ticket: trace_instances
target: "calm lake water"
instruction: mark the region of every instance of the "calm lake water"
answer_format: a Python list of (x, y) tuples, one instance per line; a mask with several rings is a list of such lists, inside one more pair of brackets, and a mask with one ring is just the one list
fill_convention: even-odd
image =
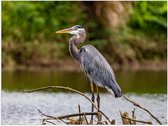
[[(13, 124), (17, 125), (22, 124), (36, 124), (40, 125), (42, 122), (42, 118), (43, 118), (37, 110), (39, 109), (46, 114), (56, 116), (74, 113), (78, 111), (77, 107), (80, 103), (82, 112), (90, 112), (91, 104), (84, 98), (76, 94), (69, 92), (63, 92), (63, 90), (54, 90), (54, 92), (43, 92), (25, 93), (21, 92), (21, 90), (34, 88), (51, 85), (58, 85), (67, 86), (81, 91), (86, 93), (90, 98), (90, 87), (89, 82), (85, 76), (80, 72), (71, 72), (49, 71), (17, 71), (11, 72), (3, 71), (2, 75), (1, 114), (1, 123), (5, 125)], [(167, 96), (166, 92), (167, 86), (167, 71), (115, 71), (117, 80), (124, 94), (128, 97), (146, 108), (158, 118), (163, 124), (167, 124)], [(140, 120), (152, 121), (154, 124), (158, 124), (149, 114), (142, 110), (138, 108), (134, 107), (131, 103), (123, 99), (124, 98), (115, 99), (104, 89), (102, 89), (100, 94), (101, 98), (101, 110), (105, 113), (112, 119), (116, 119), (116, 124), (122, 124), (119, 112), (120, 109), (122, 112), (126, 111), (130, 113), (135, 108), (136, 108), (136, 118)], [(57, 120), (56, 124), (64, 124)]]
[[(83, 92), (90, 92), (90, 85), (88, 80), (86, 76), (81, 72), (71, 72), (51, 71), (17, 71), (11, 72), (3, 71), (2, 74), (2, 88), (3, 90), (12, 91), (18, 91), (26, 89), (30, 89), (39, 87), (43, 86), (54, 85), (59, 85), (71, 87), (75, 89), (79, 90)], [(167, 87), (167, 71), (115, 71), (117, 81), (121, 88), (123, 93), (129, 92), (140, 93), (166, 93)], [(106, 90), (102, 88), (101, 92), (106, 92)]]

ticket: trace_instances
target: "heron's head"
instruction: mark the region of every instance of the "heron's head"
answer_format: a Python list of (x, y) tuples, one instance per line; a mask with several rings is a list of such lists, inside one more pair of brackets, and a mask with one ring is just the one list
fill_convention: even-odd
[(60, 30), (55, 33), (67, 33), (79, 36), (79, 35), (84, 34), (85, 34), (85, 30), (82, 26), (78, 25), (76, 25), (70, 28)]

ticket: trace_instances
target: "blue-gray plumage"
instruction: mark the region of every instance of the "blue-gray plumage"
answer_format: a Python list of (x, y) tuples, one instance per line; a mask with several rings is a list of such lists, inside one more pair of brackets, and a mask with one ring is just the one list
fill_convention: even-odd
[(112, 69), (109, 64), (99, 51), (94, 47), (91, 45), (86, 45), (80, 49), (80, 56), (81, 60), (80, 62), (89, 79), (94, 82), (97, 86), (106, 88), (109, 92), (113, 93), (114, 92), (115, 97), (121, 97), (121, 90), (116, 81), (116, 79)]
[(122, 96), (120, 87), (119, 86), (116, 81), (116, 80), (115, 76), (111, 67), (107, 61), (103, 56), (96, 48), (91, 45), (87, 45), (83, 46), (80, 50), (77, 48), (78, 45), (84, 41), (86, 34), (85, 30), (82, 26), (78, 25), (77, 25), (70, 28), (61, 30), (56, 32), (57, 33), (69, 33), (75, 35), (69, 39), (69, 50), (71, 55), (81, 66), (85, 72), (91, 82), (94, 82), (97, 86), (106, 88), (107, 90), (113, 94), (114, 94), (115, 97), (120, 97)]

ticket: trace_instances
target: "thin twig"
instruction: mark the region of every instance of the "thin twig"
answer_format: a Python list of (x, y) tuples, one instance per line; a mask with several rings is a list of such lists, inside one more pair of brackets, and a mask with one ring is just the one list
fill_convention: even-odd
[[(45, 116), (48, 117), (43, 119), (47, 120), (56, 120), (56, 119)], [(66, 124), (68, 123), (62, 119), (57, 119), (57, 120), (62, 122)]]
[(38, 109), (39, 113), (46, 117), (49, 117), (44, 119), (43, 118), (43, 123), (45, 119), (45, 121), (53, 119), (59, 120), (66, 124), (67, 124), (64, 120), (51, 116), (47, 115), (43, 113)]
[(124, 98), (133, 104), (133, 105), (138, 107), (144, 110), (148, 113), (161, 125), (162, 125), (162, 124), (157, 117), (156, 117), (148, 110), (140, 105), (129, 99), (125, 96), (123, 96)]
[(92, 101), (92, 100), (83, 93), (77, 90), (73, 89), (69, 87), (57, 86), (45, 86), (47, 87), (43, 87), (30, 90), (25, 90), (22, 92), (27, 92), (28, 93), (38, 91), (47, 89), (51, 89), (55, 88), (68, 90), (79, 94), (86, 98), (96, 109), (98, 111), (101, 113), (102, 113), (103, 116), (107, 119), (110, 124), (111, 124), (111, 122), (109, 118), (108, 119), (107, 115), (104, 114)]
[(85, 112), (79, 113), (69, 114), (62, 116), (55, 117), (53, 116), (47, 115), (43, 113), (38, 109), (39, 113), (40, 113), (44, 116), (54, 119), (61, 119), (73, 117), (77, 116), (90, 115), (97, 115), (97, 112)]
[(58, 119), (61, 121), (66, 124), (69, 124), (63, 120), (64, 119)]
[(88, 126), (89, 123), (87, 119), (85, 112), (84, 115), (83, 115)]
[(42, 120), (42, 125), (43, 125), (47, 124), (45, 123), (45, 119)]
[[(81, 112), (80, 105), (78, 103), (78, 110), (80, 114)], [(81, 116), (79, 116), (79, 120), (81, 120)]]
[[(136, 119), (135, 114), (135, 107), (134, 110), (132, 112), (132, 119)], [(137, 123), (133, 121), (130, 123), (135, 125)]]
[(102, 116), (100, 112), (98, 111), (97, 110), (98, 115), (97, 113), (97, 121), (98, 119), (97, 124), (102, 124)]
[(50, 123), (54, 125), (57, 125), (51, 121), (46, 120), (46, 122)]

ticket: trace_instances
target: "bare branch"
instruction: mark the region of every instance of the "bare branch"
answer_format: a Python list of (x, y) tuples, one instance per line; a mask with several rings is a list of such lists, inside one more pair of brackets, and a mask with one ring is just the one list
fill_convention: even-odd
[(83, 115), (85, 119), (87, 126), (89, 124), (85, 113), (83, 114), (85, 115)]
[(25, 90), (22, 92), (27, 92), (28, 93), (42, 90), (51, 89), (57, 88), (58, 89), (63, 89), (71, 91), (81, 95), (87, 99), (95, 108), (97, 110), (101, 113), (102, 113), (103, 116), (107, 119), (110, 124), (111, 124), (111, 122), (109, 118), (108, 119), (107, 115), (104, 114), (92, 101), (92, 100), (83, 93), (77, 90), (73, 89), (69, 87), (59, 86), (45, 86), (47, 87), (43, 87), (30, 90)]
[(157, 117), (156, 117), (148, 110), (137, 103), (136, 103), (133, 101), (129, 99), (125, 96), (123, 96), (126, 100), (132, 103), (133, 105), (138, 107), (144, 110), (148, 113), (161, 125), (162, 125), (162, 124)]
[(77, 116), (90, 115), (97, 115), (97, 112), (85, 112), (79, 113), (69, 114), (62, 116), (60, 116), (56, 117), (47, 115), (43, 113), (38, 109), (39, 113), (40, 113), (44, 116), (54, 119), (57, 119), (55, 120), (60, 119), (61, 119), (73, 117)]

